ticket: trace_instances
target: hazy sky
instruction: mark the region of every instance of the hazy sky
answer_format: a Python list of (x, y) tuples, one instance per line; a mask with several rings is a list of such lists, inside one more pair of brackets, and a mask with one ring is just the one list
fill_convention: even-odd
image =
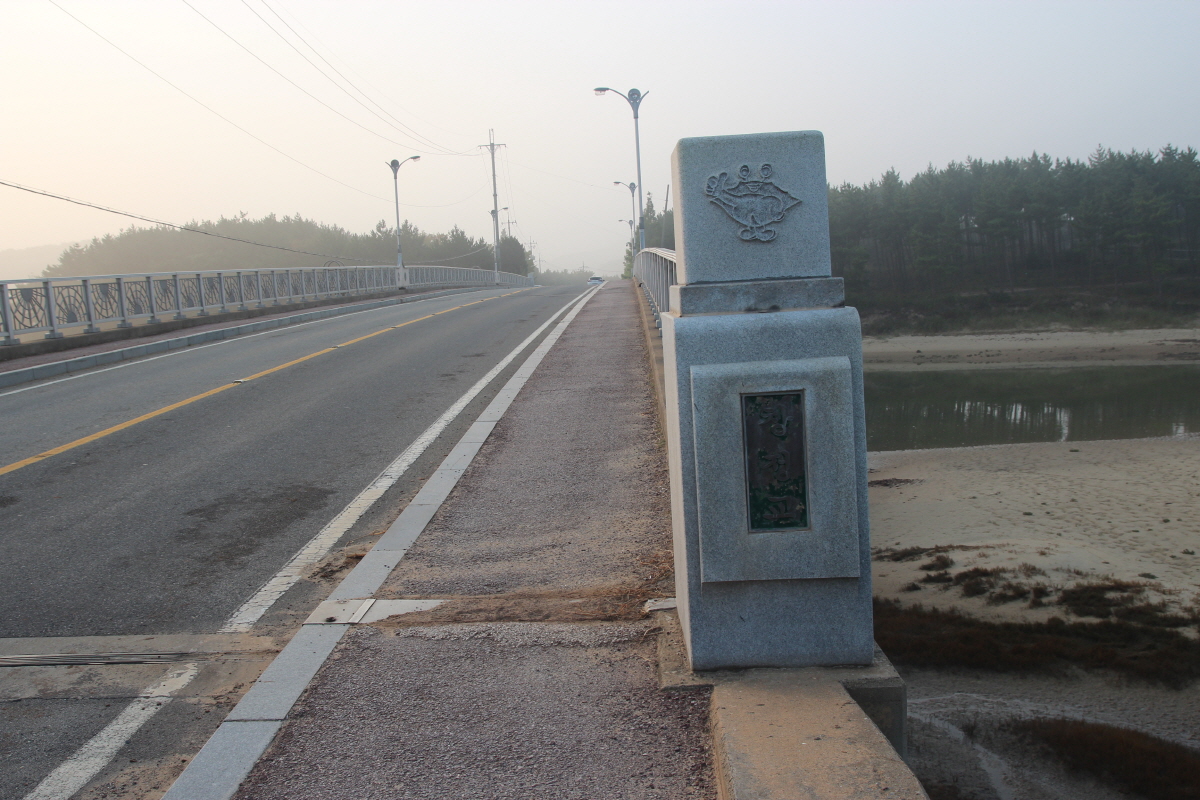
[[(0, 0), (0, 178), (176, 223), (236, 214), (296, 214), (361, 232), (395, 215), (388, 159), (424, 155), (400, 170), (401, 215), (426, 230), (441, 231), (455, 225), (490, 239), (491, 183), (481, 145), (493, 128), (499, 143), (500, 205), (509, 207), (515, 236), (536, 243), (545, 268), (617, 269), (628, 233), (629, 191), (611, 183), (635, 180), (632, 116), (624, 99), (591, 91), (597, 85), (650, 92), (642, 107), (643, 183), (661, 205), (674, 143), (687, 136), (815, 129), (825, 132), (830, 182), (867, 182), (893, 166), (906, 178), (923, 168), (971, 156), (989, 159), (1043, 152), (1059, 157), (1083, 158), (1098, 145), (1124, 150), (1200, 144), (1200, 2), (654, 2), (509, 2), (258, 0)], [(0, 186), (0, 250), (63, 242), (116, 232), (131, 221)], [(353, 84), (342, 92), (296, 51), (339, 79), (307, 46), (312, 46)], [(215, 115), (115, 49), (114, 44), (262, 142)], [(275, 74), (254, 55), (354, 122), (348, 121)], [(54, 3), (112, 42), (104, 42)], [(199, 14), (249, 49), (251, 56)]]

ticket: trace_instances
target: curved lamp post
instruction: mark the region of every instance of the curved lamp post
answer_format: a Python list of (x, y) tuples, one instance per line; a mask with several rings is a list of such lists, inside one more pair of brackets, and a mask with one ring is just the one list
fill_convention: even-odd
[(398, 171), (401, 166), (409, 161), (415, 161), (420, 160), (421, 156), (417, 155), (409, 157), (402, 161), (394, 159), (386, 164), (391, 168), (393, 173), (396, 208), (397, 236), (397, 267), (403, 269), (403, 264), (401, 246), (400, 215), (398, 197)]
[(628, 94), (606, 87), (596, 87), (595, 94), (599, 96), (611, 91), (626, 99), (632, 109), (635, 126), (635, 146), (637, 170), (638, 208), (639, 232), (639, 249), (645, 249), (645, 236), (643, 203), (641, 187), (642, 181), (640, 158), (639, 105), (648, 92), (644, 93), (635, 88), (629, 90)]

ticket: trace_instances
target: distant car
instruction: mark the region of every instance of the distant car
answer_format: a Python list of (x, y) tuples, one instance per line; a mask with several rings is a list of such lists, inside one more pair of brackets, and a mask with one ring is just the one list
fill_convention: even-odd
[(599, 276), (591, 276), (588, 280), (588, 284), (600, 284), (604, 282), (603, 278)]

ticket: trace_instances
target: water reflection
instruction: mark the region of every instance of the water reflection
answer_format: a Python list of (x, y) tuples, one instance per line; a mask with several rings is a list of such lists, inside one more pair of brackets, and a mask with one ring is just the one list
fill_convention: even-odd
[(1200, 431), (1200, 368), (1189, 366), (1152, 367), (1148, 366), (1043, 370), (1000, 370), (917, 372), (870, 372), (864, 376), (869, 451), (917, 449), (1025, 442), (1074, 441), (1183, 435)]

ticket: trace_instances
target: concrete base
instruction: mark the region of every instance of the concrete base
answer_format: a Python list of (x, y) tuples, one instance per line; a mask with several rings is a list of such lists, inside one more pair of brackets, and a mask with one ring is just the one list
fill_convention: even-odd
[[(872, 626), (865, 414), (862, 390), (860, 321), (854, 308), (844, 308), (753, 314), (706, 314), (682, 317), (673, 311), (662, 316), (667, 415), (666, 420), (679, 611), (693, 669), (702, 669), (871, 664), (874, 647)], [(738, 504), (745, 505), (745, 494), (716, 483), (704, 475), (738, 475), (744, 470), (740, 444), (712, 454), (709, 439), (698, 439), (730, 428), (730, 423), (702, 426), (708, 395), (697, 379), (697, 368), (752, 371), (798, 359), (813, 362), (834, 357), (848, 362), (849, 386), (837, 397), (811, 385), (813, 403), (826, 408), (836, 405), (849, 430), (843, 433), (844, 448), (815, 447), (821, 438), (811, 429), (809, 474), (814, 482), (836, 475), (844, 477), (825, 489), (823, 497), (840, 496), (845, 502), (823, 519), (835, 523), (843, 539), (834, 543), (832, 529), (779, 534), (749, 533)], [(811, 549), (844, 547), (857, 556), (857, 569), (846, 569), (845, 558), (832, 564), (813, 560), (819, 571), (746, 575), (744, 580), (710, 579), (701, 558), (711, 539), (757, 548), (760, 563), (787, 563)], [(737, 513), (737, 521), (706, 527), (705, 510), (719, 500)], [(777, 560), (765, 550), (777, 547)], [(736, 402), (735, 389), (725, 391)]]
[(928, 797), (905, 763), (907, 702), (905, 683), (877, 647), (873, 665), (861, 667), (819, 667), (691, 672), (676, 613), (668, 611), (654, 614), (663, 631), (658, 638), (659, 682), (663, 689), (713, 685), (710, 715), (715, 766), (722, 800), (792, 800), (796, 798), (900, 798), (923, 800)]

